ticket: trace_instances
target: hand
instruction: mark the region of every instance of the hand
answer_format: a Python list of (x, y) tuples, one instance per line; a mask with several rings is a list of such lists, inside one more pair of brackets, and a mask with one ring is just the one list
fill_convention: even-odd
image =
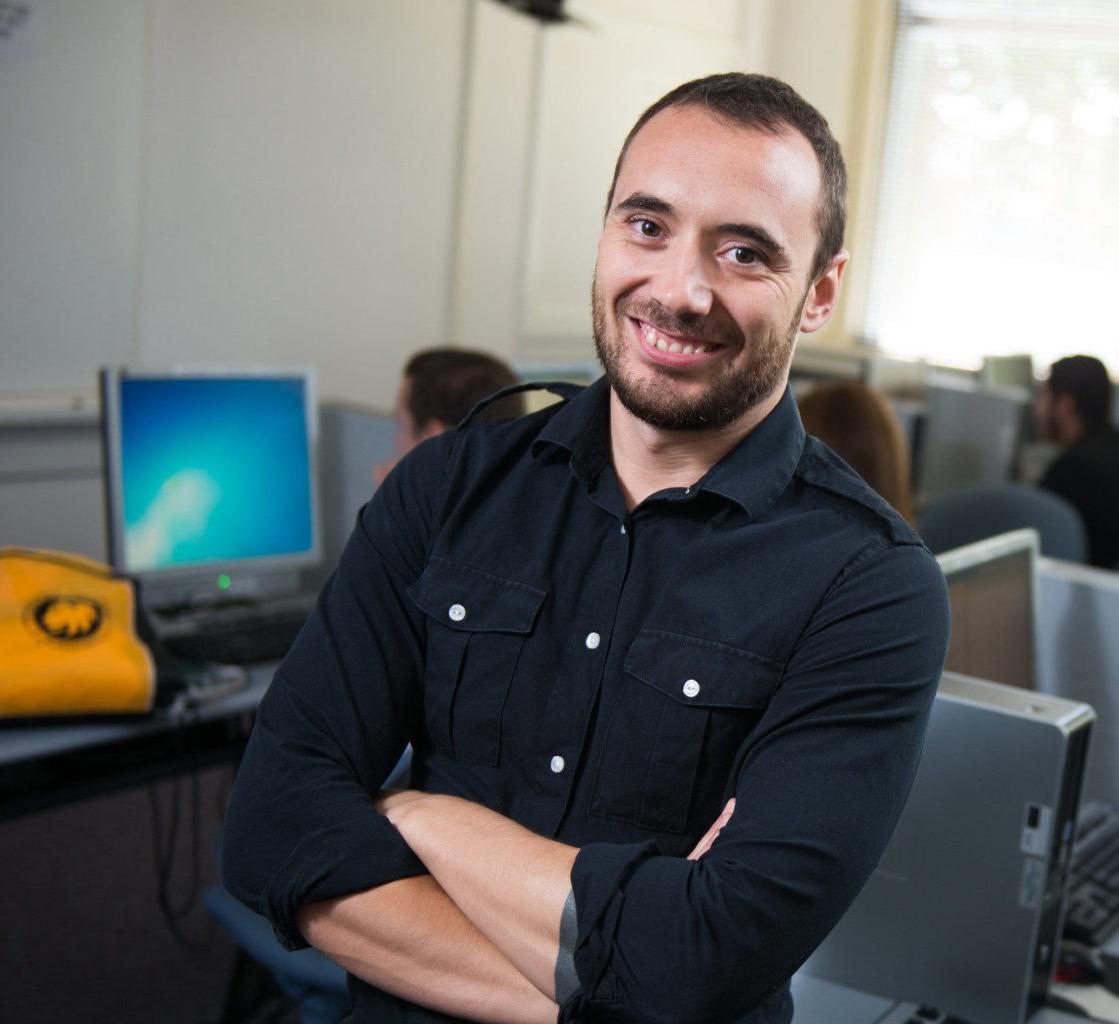
[(735, 805), (735, 798), (731, 797), (721, 813), (688, 856), (688, 860), (697, 860), (708, 851), (720, 833), (722, 828), (731, 820)]

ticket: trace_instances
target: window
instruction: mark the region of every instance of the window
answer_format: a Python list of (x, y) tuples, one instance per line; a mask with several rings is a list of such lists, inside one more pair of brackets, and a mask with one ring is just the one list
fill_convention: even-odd
[(1031, 354), (1040, 371), (1060, 355), (1094, 353), (1119, 375), (1119, 329), (1111, 310), (1119, 285), (1119, 4), (1112, 0), (901, 0), (866, 332), (885, 352), (976, 368), (984, 355)]

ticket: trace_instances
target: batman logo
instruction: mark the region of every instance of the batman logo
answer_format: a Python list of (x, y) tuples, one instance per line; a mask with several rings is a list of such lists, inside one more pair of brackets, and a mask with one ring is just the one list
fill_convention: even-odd
[(87, 597), (53, 596), (40, 601), (32, 610), (32, 618), (41, 631), (54, 640), (69, 642), (86, 639), (97, 633), (104, 620), (104, 610), (101, 604)]

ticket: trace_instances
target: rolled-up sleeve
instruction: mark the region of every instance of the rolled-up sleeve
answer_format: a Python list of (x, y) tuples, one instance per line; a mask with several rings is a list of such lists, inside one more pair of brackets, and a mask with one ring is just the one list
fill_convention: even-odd
[(898, 820), (915, 776), (930, 708), (942, 668), (948, 640), (948, 595), (938, 565), (924, 547), (881, 543), (852, 560), (827, 591), (802, 634), (770, 704), (737, 755), (727, 794), (737, 797), (734, 814), (708, 853), (697, 861), (658, 855), (652, 844), (591, 844), (581, 849), (571, 873), (579, 926), (574, 961), (582, 989), (563, 1009), (563, 1020), (732, 1021), (782, 990), (787, 980), (838, 921), (878, 862)]
[(294, 922), (300, 906), (370, 888), (425, 871), (389, 822), (375, 810), (371, 800), (416, 732), (422, 711), (422, 674), (425, 631), (422, 616), (404, 592), (423, 569), (450, 439), (438, 438), (413, 451), (389, 477), (363, 509), (338, 566), (264, 698), (238, 775), (225, 825), (222, 860), (224, 884), (246, 905), (270, 918), (281, 941), (291, 949), (307, 945)]

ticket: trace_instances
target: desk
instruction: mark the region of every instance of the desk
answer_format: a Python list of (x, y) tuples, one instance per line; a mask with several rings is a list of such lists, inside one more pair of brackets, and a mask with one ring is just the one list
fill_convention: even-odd
[(274, 674), (275, 663), (249, 666), (247, 686), (240, 691), (197, 708), (176, 714), (163, 710), (143, 719), (26, 726), (13, 723), (0, 724), (0, 820), (211, 764), (238, 760), (248, 739), (256, 709)]

